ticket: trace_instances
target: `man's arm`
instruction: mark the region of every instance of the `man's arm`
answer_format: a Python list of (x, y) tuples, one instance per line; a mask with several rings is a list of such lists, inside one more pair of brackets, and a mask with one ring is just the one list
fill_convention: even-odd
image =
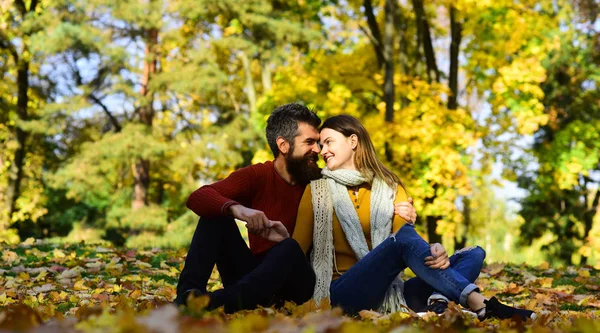
[(256, 234), (263, 233), (266, 227), (270, 224), (264, 212), (244, 206), (250, 204), (252, 197), (256, 192), (254, 185), (257, 181), (261, 181), (256, 170), (256, 166), (250, 166), (238, 170), (234, 172), (227, 178), (213, 184), (204, 186), (192, 193), (187, 200), (186, 206), (200, 216), (232, 216), (237, 219), (245, 222), (249, 232)]
[(234, 172), (226, 178), (210, 185), (206, 185), (193, 192), (187, 199), (186, 206), (195, 213), (200, 216), (231, 216), (230, 207), (244, 203), (248, 204), (251, 200), (251, 196), (254, 192), (254, 184), (257, 180), (257, 175), (252, 165), (238, 170)]

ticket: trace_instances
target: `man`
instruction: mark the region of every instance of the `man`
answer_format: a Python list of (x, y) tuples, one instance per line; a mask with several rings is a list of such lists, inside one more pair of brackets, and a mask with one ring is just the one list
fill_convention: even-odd
[[(258, 306), (267, 306), (283, 301), (293, 301), (299, 304), (311, 299), (315, 282), (315, 275), (305, 255), (295, 240), (288, 238), (278, 243), (272, 242), (265, 239), (293, 233), (300, 200), (308, 183), (320, 177), (320, 170), (316, 164), (320, 150), (318, 127), (321, 122), (318, 116), (303, 105), (293, 103), (277, 107), (267, 120), (266, 137), (274, 156), (274, 161), (254, 165), (237, 170), (224, 180), (200, 188), (189, 196), (186, 206), (201, 217), (193, 237), (183, 270), (177, 288), (176, 304), (185, 304), (189, 295), (210, 295), (209, 310), (223, 305), (227, 313)], [(216, 263), (225, 288), (211, 293), (206, 293), (206, 284)], [(250, 250), (246, 245), (233, 218), (246, 222), (249, 233)], [(407, 210), (407, 220), (413, 219), (414, 210)]]

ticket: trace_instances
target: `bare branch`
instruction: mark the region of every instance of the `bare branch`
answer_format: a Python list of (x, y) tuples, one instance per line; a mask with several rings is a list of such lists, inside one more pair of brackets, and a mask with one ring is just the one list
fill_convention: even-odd
[(112, 114), (110, 111), (102, 101), (91, 93), (90, 93), (86, 96), (96, 104), (102, 108), (104, 112), (108, 117), (111, 123), (115, 128), (115, 132), (120, 132), (122, 129), (118, 121)]

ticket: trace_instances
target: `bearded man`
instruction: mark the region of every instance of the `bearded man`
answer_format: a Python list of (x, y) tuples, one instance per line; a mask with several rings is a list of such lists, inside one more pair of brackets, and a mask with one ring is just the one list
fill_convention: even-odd
[[(178, 284), (176, 304), (185, 305), (190, 294), (197, 296), (205, 294), (209, 296), (209, 309), (223, 306), (228, 313), (259, 306), (268, 306), (283, 301), (291, 301), (301, 304), (311, 298), (315, 282), (315, 275), (307, 259), (296, 241), (290, 238), (278, 243), (266, 240), (265, 235), (277, 231), (291, 234), (294, 229), (299, 203), (307, 184), (320, 176), (320, 170), (316, 164), (320, 150), (318, 144), (319, 138), (318, 127), (321, 121), (318, 116), (303, 105), (293, 103), (277, 107), (267, 120), (266, 137), (275, 159), (267, 162), (249, 166), (235, 171), (224, 180), (202, 187), (191, 194), (185, 205), (201, 217), (194, 234)], [(211, 293), (206, 293), (206, 285), (216, 263), (224, 288)], [(249, 249), (242, 237), (234, 219), (245, 221), (249, 232)]]
[[(299, 205), (305, 189), (309, 182), (322, 176), (317, 164), (320, 149), (318, 127), (322, 121), (317, 115), (301, 104), (291, 103), (276, 108), (267, 120), (266, 136), (275, 160), (246, 167), (234, 172), (225, 179), (202, 187), (191, 194), (187, 201), (186, 206), (201, 217), (195, 232), (178, 282), (176, 304), (185, 305), (189, 296), (209, 295), (208, 310), (222, 306), (229, 313), (244, 309), (280, 304), (284, 301), (292, 301), (298, 304), (308, 301), (312, 296), (316, 279), (310, 264), (297, 242), (289, 236), (294, 230)], [(224, 288), (210, 293), (206, 291), (207, 282), (216, 263)], [(249, 248), (244, 241), (234, 219), (245, 221), (249, 232)], [(403, 217), (407, 220), (413, 219), (416, 214), (413, 206), (406, 202)], [(281, 236), (281, 243), (271, 242), (265, 238), (277, 239)]]

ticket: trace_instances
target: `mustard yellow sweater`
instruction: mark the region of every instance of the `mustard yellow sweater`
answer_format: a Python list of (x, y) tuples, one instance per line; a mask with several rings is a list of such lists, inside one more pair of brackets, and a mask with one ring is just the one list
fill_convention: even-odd
[[(309, 184), (306, 189), (301, 200), (297, 216), (293, 237), (299, 244), (306, 254), (312, 246), (314, 220), (311, 189)], [(347, 240), (334, 209), (333, 216), (333, 240), (335, 251), (335, 262), (337, 265), (337, 273), (335, 267), (333, 268), (334, 274), (333, 279), (337, 278), (355, 264), (358, 260)], [(369, 249), (372, 250), (370, 227), (370, 204), (371, 186), (367, 183), (360, 185), (357, 198), (352, 190), (348, 190), (351, 199), (357, 212)], [(394, 215), (392, 227), (393, 233), (397, 232), (406, 221), (397, 215)], [(404, 189), (400, 186), (398, 186), (395, 203), (407, 201), (407, 195)]]

